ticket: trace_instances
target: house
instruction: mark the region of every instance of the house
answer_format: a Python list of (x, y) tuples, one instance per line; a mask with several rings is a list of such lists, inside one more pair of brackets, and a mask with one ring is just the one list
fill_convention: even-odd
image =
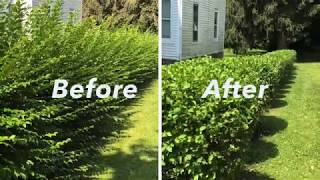
[[(63, 0), (62, 11), (63, 12), (62, 19), (63, 21), (67, 21), (69, 16), (71, 12), (76, 12), (77, 17), (75, 18), (80, 20), (82, 16), (82, 0)], [(28, 8), (39, 6), (42, 3), (47, 1), (45, 0), (22, 0), (20, 1), (26, 4), (24, 5)], [(12, 4), (16, 3), (17, 0), (9, 0), (9, 3)], [(56, 0), (52, 0), (53, 4), (55, 1)]]
[(226, 9), (226, 0), (162, 0), (162, 58), (165, 60), (179, 60), (207, 55), (216, 55), (223, 56), (224, 44), (225, 23)]

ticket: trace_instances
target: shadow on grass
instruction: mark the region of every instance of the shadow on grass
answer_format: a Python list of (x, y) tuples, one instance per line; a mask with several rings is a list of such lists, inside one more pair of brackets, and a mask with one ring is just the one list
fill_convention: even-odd
[[(287, 106), (288, 104), (285, 100), (278, 98), (274, 100), (273, 100), (271, 104), (271, 108), (279, 108)], [(282, 95), (281, 97), (283, 97)]]
[(256, 134), (255, 139), (256, 139), (259, 137), (266, 136), (270, 136), (274, 135), (279, 132), (287, 128), (288, 124), (287, 121), (284, 120), (280, 118), (278, 118), (274, 116), (262, 116), (260, 119), (259, 123), (257, 126)]
[(250, 165), (250, 164), (254, 164), (258, 163), (263, 162), (271, 158), (274, 158), (278, 156), (279, 152), (276, 145), (270, 142), (267, 142), (263, 140), (259, 139), (260, 140), (256, 140), (251, 144), (249, 149), (247, 153), (248, 153), (248, 156), (246, 160), (246, 163)]
[(275, 95), (274, 99), (272, 100), (270, 108), (279, 108), (287, 106), (288, 104), (285, 100), (286, 94), (290, 92), (291, 85), (295, 82), (294, 80), (296, 77), (296, 68), (297, 67), (293, 66), (288, 70), (289, 73), (281, 80), (280, 85), (277, 89), (277, 93)]
[[(267, 136), (271, 136), (287, 128), (288, 124), (285, 120), (278, 118), (274, 116), (263, 116), (260, 121), (257, 127), (256, 133), (247, 151), (245, 161), (248, 166), (259, 163), (263, 162), (271, 158), (275, 158), (279, 155), (279, 151), (276, 144), (267, 141), (262, 137)], [(245, 170), (240, 175), (240, 180), (270, 180), (274, 179), (265, 174), (261, 174), (260, 172)]]
[[(278, 117), (265, 115), (265, 116), (260, 117), (260, 121), (257, 125), (255, 133), (251, 143), (247, 151), (245, 161), (248, 166), (266, 161), (266, 160), (277, 157), (279, 155), (279, 151), (276, 144), (269, 142), (264, 139), (265, 136), (272, 136), (284, 130), (288, 127), (288, 122), (285, 120)], [(295, 66), (287, 72), (291, 72), (281, 82), (281, 86), (277, 88), (277, 93), (274, 98), (274, 99), (271, 103), (271, 108), (279, 108), (287, 106), (289, 104), (285, 100), (286, 94), (290, 91), (291, 85), (296, 77)], [(275, 179), (271, 177), (267, 174), (264, 174), (253, 170), (249, 170), (250, 168), (245, 169), (240, 175), (239, 179), (244, 180), (272, 180)]]
[(272, 178), (265, 174), (260, 173), (255, 171), (248, 171), (250, 170), (242, 172), (241, 177), (242, 177), (241, 180), (275, 180), (275, 178)]
[(279, 153), (276, 145), (270, 142), (265, 141), (263, 138), (265, 136), (270, 136), (274, 135), (287, 128), (288, 124), (285, 120), (278, 118), (274, 116), (263, 116), (259, 122), (257, 126), (256, 132), (254, 137), (247, 152), (246, 163), (250, 165), (251, 164), (253, 164), (266, 161), (270, 158), (275, 158)]
[(96, 158), (94, 163), (96, 164), (95, 172), (108, 172), (111, 174), (107, 174), (108, 177), (103, 176), (98, 178), (107, 179), (111, 178), (115, 180), (132, 179), (139, 179), (143, 180), (156, 179), (157, 169), (157, 149), (155, 148), (143, 146), (143, 142), (140, 143), (136, 144), (129, 147), (129, 152), (124, 152), (119, 149), (111, 149), (112, 153), (106, 155), (102, 155)]

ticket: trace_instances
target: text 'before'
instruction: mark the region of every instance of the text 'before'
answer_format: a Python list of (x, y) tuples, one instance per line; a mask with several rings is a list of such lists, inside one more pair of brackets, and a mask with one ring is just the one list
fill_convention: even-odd
[(95, 94), (97, 98), (117, 98), (120, 96), (121, 92), (125, 98), (130, 99), (135, 98), (138, 91), (137, 87), (135, 85), (131, 84), (124, 86), (126, 85), (117, 85), (111, 86), (107, 84), (104, 84), (98, 85), (94, 83), (97, 82), (97, 78), (93, 78), (88, 81), (90, 82), (85, 86), (85, 87), (80, 84), (76, 84), (72, 86), (71, 87), (69, 92), (68, 90), (68, 86), (69, 84), (67, 80), (61, 79), (55, 80), (54, 86), (52, 94), (52, 98), (56, 99), (63, 98), (67, 97), (68, 93), (73, 99), (77, 99), (85, 97), (84, 96), (89, 99), (93, 97), (93, 93), (95, 90)]

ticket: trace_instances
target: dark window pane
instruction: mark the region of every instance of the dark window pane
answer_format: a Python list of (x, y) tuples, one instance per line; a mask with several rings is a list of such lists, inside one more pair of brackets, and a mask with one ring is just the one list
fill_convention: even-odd
[(217, 25), (218, 21), (218, 12), (215, 12), (214, 17), (214, 24)]
[(162, 20), (162, 38), (170, 38), (171, 36), (170, 32), (171, 30), (170, 24), (170, 20)]
[(171, 18), (170, 20), (171, 16), (171, 0), (162, 0), (162, 38), (170, 38), (171, 36)]
[(198, 4), (194, 4), (193, 9), (193, 41), (198, 41), (198, 36), (199, 26), (198, 28), (199, 22), (198, 24), (199, 16), (199, 8)]
[(194, 31), (193, 34), (193, 41), (196, 42), (198, 41), (198, 31)]
[(217, 27), (215, 24), (214, 29), (214, 38), (217, 38), (217, 30), (218, 32)]
[(214, 15), (214, 38), (218, 38), (218, 12), (215, 12)]
[(162, 18), (170, 18), (171, 16), (171, 0), (162, 0)]

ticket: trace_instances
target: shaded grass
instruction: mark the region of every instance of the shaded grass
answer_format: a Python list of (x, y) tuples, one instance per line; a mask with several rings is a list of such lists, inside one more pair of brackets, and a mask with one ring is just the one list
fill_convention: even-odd
[(230, 48), (225, 48), (224, 51), (224, 57), (228, 57), (241, 56), (259, 55), (266, 53), (268, 52), (266, 50), (258, 49), (248, 49), (246, 53), (244, 54), (234, 54), (233, 50)]
[(137, 101), (126, 113), (130, 114), (128, 119), (131, 126), (122, 132), (119, 138), (114, 139), (112, 143), (105, 146), (101, 151), (101, 155), (98, 162), (99, 166), (104, 168), (101, 173), (95, 177), (98, 179), (116, 179), (122, 180), (131, 179), (148, 180), (157, 178), (157, 165), (158, 127), (158, 92), (157, 81), (153, 81), (151, 85), (143, 94), (142, 98)]
[(320, 143), (319, 139), (320, 135), (320, 63), (296, 63), (296, 77), (284, 92), (284, 96), (280, 96), (280, 105), (275, 104), (271, 110), (262, 118), (262, 126), (260, 130), (261, 136), (253, 141), (249, 154), (248, 162), (249, 166), (241, 179), (291, 179), (295, 180), (302, 179), (315, 180), (320, 179)]
[(306, 50), (302, 50), (298, 52), (298, 61), (301, 62), (320, 62), (320, 47), (313, 47), (310, 49)]

